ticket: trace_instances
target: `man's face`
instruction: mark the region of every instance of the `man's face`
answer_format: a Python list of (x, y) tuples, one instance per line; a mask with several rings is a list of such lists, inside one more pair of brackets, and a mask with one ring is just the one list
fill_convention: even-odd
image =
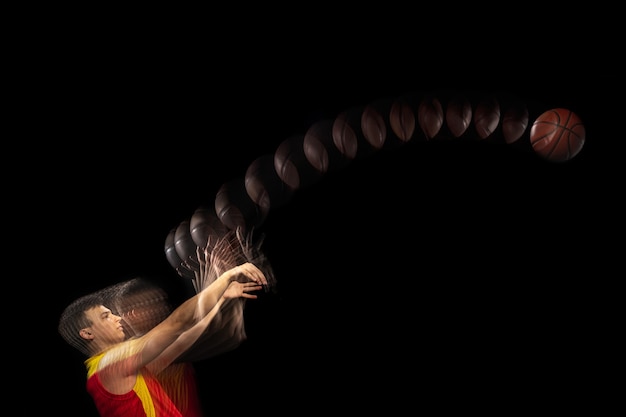
[(101, 305), (88, 310), (85, 313), (87, 317), (91, 320), (92, 324), (87, 330), (93, 338), (101, 343), (110, 344), (117, 343), (125, 339), (125, 334), (121, 322), (121, 317), (113, 314), (109, 308)]

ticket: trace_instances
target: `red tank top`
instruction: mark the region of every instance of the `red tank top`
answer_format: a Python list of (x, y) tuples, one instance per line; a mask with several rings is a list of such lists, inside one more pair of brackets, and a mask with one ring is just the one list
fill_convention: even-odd
[(101, 417), (184, 417), (167, 394), (158, 380), (145, 369), (140, 373), (132, 390), (124, 394), (112, 394), (105, 389), (100, 380), (98, 372), (98, 363), (104, 354), (100, 354), (85, 361), (87, 368), (87, 376), (86, 389), (93, 399), (96, 407)]

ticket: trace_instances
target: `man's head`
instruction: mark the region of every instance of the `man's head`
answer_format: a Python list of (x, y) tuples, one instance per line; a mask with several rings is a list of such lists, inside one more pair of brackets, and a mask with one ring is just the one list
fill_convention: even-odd
[(90, 356), (111, 344), (124, 340), (125, 335), (120, 322), (121, 318), (113, 313), (105, 306), (106, 298), (104, 291), (99, 291), (79, 298), (66, 307), (59, 320), (58, 331), (64, 340), (87, 356)]

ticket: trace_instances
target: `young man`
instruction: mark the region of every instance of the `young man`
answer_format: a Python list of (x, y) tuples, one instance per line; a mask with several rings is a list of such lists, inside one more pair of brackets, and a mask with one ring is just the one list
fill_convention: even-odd
[(252, 299), (258, 297), (254, 293), (269, 284), (263, 271), (251, 262), (244, 262), (225, 271), (195, 295), (183, 302), (165, 318), (144, 334), (130, 337), (123, 327), (121, 317), (113, 313), (105, 303), (110, 299), (110, 292), (105, 290), (84, 296), (70, 304), (61, 315), (58, 331), (66, 341), (89, 357), (85, 362), (87, 369), (87, 390), (94, 400), (98, 412), (104, 417), (138, 416), (169, 417), (185, 417), (156, 376), (170, 365), (199, 337), (226, 298), (237, 298)]

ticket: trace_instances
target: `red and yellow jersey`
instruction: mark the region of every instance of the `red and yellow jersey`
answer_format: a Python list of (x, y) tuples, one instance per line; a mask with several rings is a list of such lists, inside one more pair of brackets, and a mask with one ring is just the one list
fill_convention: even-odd
[(87, 378), (86, 387), (88, 392), (92, 397), (98, 411), (102, 417), (184, 417), (167, 394), (158, 379), (148, 371), (144, 369), (138, 374), (132, 390), (124, 394), (113, 394), (106, 390), (99, 379), (99, 364), (105, 354), (99, 354), (84, 361), (87, 368)]

